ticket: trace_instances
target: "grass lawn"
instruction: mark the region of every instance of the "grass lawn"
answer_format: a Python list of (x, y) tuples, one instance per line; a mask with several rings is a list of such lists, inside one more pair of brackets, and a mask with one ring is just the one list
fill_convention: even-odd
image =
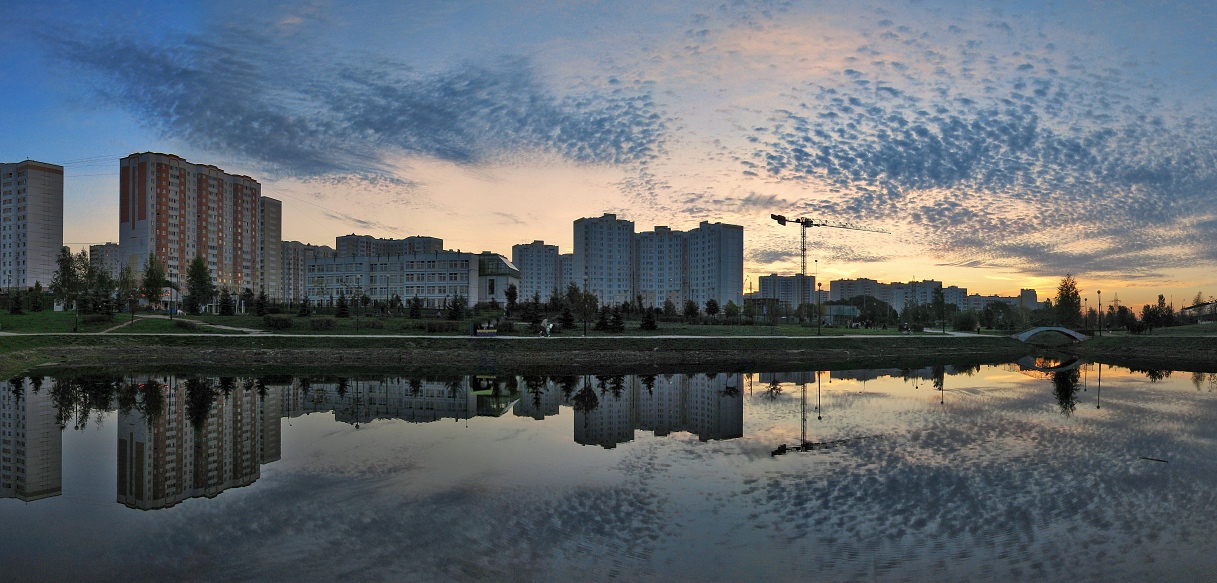
[[(0, 314), (0, 332), (35, 333), (72, 333), (75, 314), (69, 311), (57, 312), (49, 310), (38, 312), (26, 312), (21, 315), (12, 315), (7, 312)], [(85, 315), (80, 316), (80, 332), (99, 332), (122, 323), (123, 315), (115, 315), (114, 321), (85, 324)]]
[(1217, 336), (1217, 323), (1208, 323), (1206, 324), (1196, 324), (1154, 329), (1151, 335), (1155, 336)]

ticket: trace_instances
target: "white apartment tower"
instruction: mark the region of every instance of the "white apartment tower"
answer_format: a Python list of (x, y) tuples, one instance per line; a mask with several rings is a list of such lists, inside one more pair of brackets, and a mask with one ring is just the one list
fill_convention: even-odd
[(642, 297), (643, 305), (649, 307), (663, 307), (666, 301), (671, 300), (677, 310), (681, 309), (684, 303), (689, 297), (690, 286), (687, 251), (687, 233), (672, 230), (665, 226), (656, 226), (653, 231), (641, 232), (635, 236), (635, 254), (634, 261), (636, 278), (637, 295)]
[(278, 216), (266, 215), (262, 222), (261, 184), (249, 176), (231, 175), (214, 166), (191, 163), (175, 155), (147, 152), (130, 155), (120, 160), (119, 201), (120, 236), (119, 243), (123, 260), (141, 271), (150, 252), (162, 263), (171, 282), (183, 284), (187, 265), (198, 254), (206, 259), (213, 279), (220, 288), (236, 292), (248, 288), (256, 291), (261, 288), (260, 273), (263, 265), (259, 256), (264, 230), (279, 232)]
[(602, 304), (619, 304), (632, 300), (634, 295), (633, 282), (632, 248), (634, 237), (634, 225), (632, 221), (617, 219), (616, 215), (607, 213), (597, 218), (582, 218), (574, 221), (574, 242), (573, 273), (574, 283), (596, 295)]
[(742, 306), (743, 292), (743, 226), (702, 221), (696, 229), (687, 232), (687, 254), (689, 289), (689, 299), (704, 307), (708, 299), (715, 299), (721, 306), (730, 301)]
[(0, 288), (30, 288), (38, 281), (47, 289), (56, 270), (56, 259), (63, 245), (63, 168), (56, 165), (27, 160), (15, 163), (0, 163)]
[(542, 241), (538, 240), (531, 243), (512, 245), (512, 262), (520, 271), (521, 288), (519, 295), (520, 301), (528, 300), (539, 294), (542, 302), (548, 301), (554, 288), (559, 286), (559, 291), (565, 291), (560, 287), (561, 271), (560, 256), (557, 245), (547, 245)]

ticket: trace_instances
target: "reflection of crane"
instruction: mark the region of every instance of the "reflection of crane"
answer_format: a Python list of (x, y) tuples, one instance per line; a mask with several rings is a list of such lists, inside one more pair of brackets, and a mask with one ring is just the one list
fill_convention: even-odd
[[(770, 453), (774, 457), (795, 451), (802, 452), (807, 452), (865, 439), (880, 436), (865, 436), (821, 442), (810, 442), (807, 438), (807, 413), (806, 409), (807, 399), (806, 395), (807, 389), (807, 383), (802, 383), (801, 388), (801, 438), (798, 445), (790, 446), (782, 444)], [(821, 393), (820, 371), (816, 371), (817, 404), (814, 409), (817, 413), (817, 420), (822, 420)]]
[(802, 217), (795, 219), (789, 219), (783, 215), (771, 214), (771, 218), (784, 227), (789, 222), (797, 223), (802, 226), (801, 233), (801, 263), (800, 276), (798, 282), (798, 307), (800, 324), (803, 319), (803, 306), (805, 302), (806, 291), (804, 290), (806, 274), (806, 252), (807, 248), (806, 239), (807, 229), (813, 227), (826, 227), (882, 233), (889, 233), (889, 231), (856, 225), (850, 223), (820, 219), (811, 219)]

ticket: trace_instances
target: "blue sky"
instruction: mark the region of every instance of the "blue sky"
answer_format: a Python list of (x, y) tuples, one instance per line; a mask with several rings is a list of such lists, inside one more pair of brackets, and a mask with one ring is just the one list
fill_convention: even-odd
[(797, 231), (768, 221), (769, 212), (852, 221), (889, 229), (887, 237), (832, 229), (811, 233), (811, 246), (823, 277), (936, 278), (984, 293), (1011, 293), (1034, 286), (1045, 296), (1064, 273), (1077, 274), (1083, 287), (1139, 303), (1167, 292), (1181, 306), (1197, 292), (1217, 293), (1216, 129), (1217, 8), (1186, 2), (448, 2), (244, 3), (49, 2), (8, 11), (20, 15), (0, 42), (0, 107), (8, 114), (0, 143), (0, 160), (34, 158), (67, 166), (65, 236), (73, 245), (112, 240), (117, 229), (117, 158), (135, 151), (165, 151), (253, 176), (285, 204), (284, 237), (322, 243), (349, 232), (442, 236), (451, 247), (509, 253), (511, 244), (539, 239), (570, 249), (572, 219), (610, 211), (634, 220), (641, 231), (659, 223), (687, 229), (704, 219), (745, 225), (748, 277), (797, 269)]

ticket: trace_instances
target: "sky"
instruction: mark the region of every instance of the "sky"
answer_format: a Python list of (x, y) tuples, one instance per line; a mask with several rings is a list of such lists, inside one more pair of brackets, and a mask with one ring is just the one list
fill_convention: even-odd
[(702, 221), (737, 223), (745, 227), (745, 292), (761, 274), (799, 272), (799, 231), (769, 220), (770, 213), (840, 221), (886, 230), (888, 234), (825, 228), (808, 231), (808, 264), (821, 278), (935, 279), (981, 293), (1011, 295), (1028, 286), (1049, 297), (1063, 275), (1073, 274), (1089, 301), (1147, 303), (1164, 293), (1178, 308), (1217, 291), (1217, 30), (1217, 4), (1191, 2), (731, 1), (438, 2), (90, 2), (0, 2), (12, 19), (0, 39), (1, 161), (32, 159), (65, 165), (65, 242), (75, 247), (117, 239), (118, 158), (141, 151), (168, 152), (258, 179), (265, 194), (284, 201), (283, 239), (331, 245), (336, 235), (437, 236), (453, 249), (510, 253), (511, 245), (540, 239), (570, 252), (574, 219), (610, 212), (634, 221), (638, 232), (662, 225), (688, 230)]

